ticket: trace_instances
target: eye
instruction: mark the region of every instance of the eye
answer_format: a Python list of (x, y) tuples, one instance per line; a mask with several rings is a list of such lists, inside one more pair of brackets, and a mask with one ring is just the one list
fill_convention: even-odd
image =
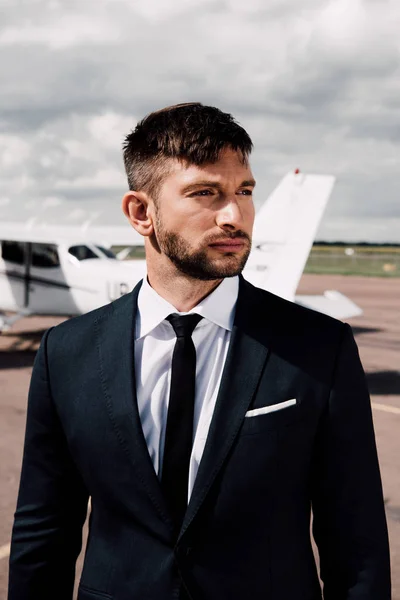
[(239, 193), (244, 195), (251, 196), (252, 196), (253, 192), (253, 190), (251, 189), (241, 189)]
[(198, 190), (189, 195), (191, 196), (189, 197), (201, 196), (205, 196), (212, 195), (212, 194), (211, 190), (204, 189), (206, 190)]

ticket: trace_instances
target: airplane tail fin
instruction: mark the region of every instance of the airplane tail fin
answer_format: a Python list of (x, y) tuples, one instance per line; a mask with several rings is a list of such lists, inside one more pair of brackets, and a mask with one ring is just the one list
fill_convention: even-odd
[(332, 175), (306, 175), (297, 171), (288, 173), (256, 214), (253, 236), (253, 248), (243, 275), (253, 284), (292, 301), (316, 234), (317, 229), (332, 191), (335, 179)]

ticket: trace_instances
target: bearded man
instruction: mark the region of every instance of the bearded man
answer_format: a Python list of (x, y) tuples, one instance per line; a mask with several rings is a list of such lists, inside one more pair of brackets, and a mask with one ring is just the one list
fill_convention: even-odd
[[(250, 252), (254, 216), (253, 191), (255, 184), (249, 161), (252, 143), (247, 133), (230, 115), (196, 102), (170, 107), (148, 115), (125, 140), (124, 157), (130, 191), (123, 198), (123, 211), (136, 231), (144, 237), (147, 275), (130, 293), (100, 309), (57, 326), (45, 334), (35, 362), (30, 389), (23, 466), (11, 548), (9, 600), (72, 600), (75, 569), (89, 497), (91, 501), (88, 539), (78, 600), (321, 600), (376, 600), (390, 600), (390, 584), (387, 530), (368, 391), (350, 326), (296, 305), (251, 285), (240, 276)], [(310, 527), (310, 515), (320, 558), (321, 587), (313, 554)]]

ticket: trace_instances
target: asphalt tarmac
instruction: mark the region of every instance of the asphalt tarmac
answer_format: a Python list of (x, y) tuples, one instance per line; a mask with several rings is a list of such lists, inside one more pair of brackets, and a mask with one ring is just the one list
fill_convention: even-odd
[[(298, 293), (320, 293), (328, 289), (338, 290), (353, 299), (365, 311), (362, 316), (349, 321), (355, 334), (370, 389), (376, 435), (384, 490), (391, 547), (393, 590), (393, 600), (400, 600), (400, 279), (391, 279), (337, 276), (303, 275)], [(64, 319), (31, 317), (18, 322), (11, 331), (0, 336), (0, 600), (6, 600), (10, 534), (18, 487), (26, 413), (26, 399), (34, 357), (44, 330)]]

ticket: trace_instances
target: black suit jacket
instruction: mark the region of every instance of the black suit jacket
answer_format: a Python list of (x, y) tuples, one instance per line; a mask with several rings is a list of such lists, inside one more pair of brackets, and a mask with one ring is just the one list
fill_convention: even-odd
[[(317, 600), (322, 597), (310, 540), (310, 514), (312, 506), (314, 535), (318, 545), (325, 600), (390, 600), (390, 583), (387, 532), (369, 398), (351, 327), (283, 300), (241, 280), (235, 322), (214, 416), (188, 508), (178, 539), (174, 538), (173, 527), (143, 436), (135, 395), (133, 344), (138, 285), (133, 292), (100, 309), (60, 325), (45, 334), (35, 362), (29, 395), (26, 436), (20, 490), (12, 537), (9, 600), (71, 600), (76, 558), (81, 548), (81, 531), (91, 496), (90, 530), (78, 600), (169, 600), (177, 597), (182, 586), (193, 600)], [(279, 411), (246, 418), (246, 411), (295, 398), (297, 404)]]

